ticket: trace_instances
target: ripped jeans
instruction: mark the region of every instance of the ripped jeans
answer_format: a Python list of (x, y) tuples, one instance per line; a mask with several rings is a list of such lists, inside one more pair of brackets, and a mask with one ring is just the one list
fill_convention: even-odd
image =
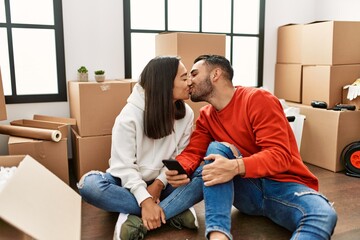
[[(337, 215), (331, 204), (325, 197), (316, 191), (304, 185), (290, 182), (281, 182), (275, 181), (265, 178), (243, 178), (237, 175), (232, 181), (208, 187), (204, 186), (203, 192), (205, 205), (206, 227), (205, 236), (209, 237), (209, 233), (213, 231), (218, 231), (227, 235), (229, 239), (233, 239), (230, 231), (231, 225), (231, 209), (232, 205), (241, 212), (250, 215), (265, 216), (293, 233), (291, 239), (311, 240), (318, 239), (330, 239), (337, 221)], [(230, 159), (236, 158), (229, 147), (219, 142), (212, 142), (209, 146), (206, 155), (212, 154), (219, 154)], [(205, 165), (211, 163), (211, 161), (205, 161)]]
[[(79, 192), (83, 199), (85, 201), (97, 207), (110, 212), (116, 212), (141, 216), (141, 209), (138, 204), (136, 199), (132, 193), (121, 185), (121, 179), (112, 176), (111, 174), (98, 171), (91, 171), (83, 176), (77, 185)], [(203, 184), (202, 175), (201, 176), (203, 166), (199, 166), (196, 171), (192, 174), (190, 183), (174, 189), (169, 183), (161, 193), (159, 206), (163, 209), (167, 220), (179, 214), (188, 209), (203, 199), (202, 188)]]

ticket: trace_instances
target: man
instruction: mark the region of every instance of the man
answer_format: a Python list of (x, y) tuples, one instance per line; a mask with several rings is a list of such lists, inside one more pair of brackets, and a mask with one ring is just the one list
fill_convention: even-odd
[[(232, 83), (233, 70), (228, 60), (221, 56), (213, 55), (202, 55), (195, 60), (191, 72), (191, 100), (195, 102), (200, 101), (205, 101), (211, 104), (202, 108), (189, 144), (177, 158), (188, 174), (194, 173), (204, 158), (205, 162), (202, 173), (204, 183), (203, 190), (205, 205), (205, 217), (206, 229), (205, 236), (209, 239), (232, 239), (231, 230), (231, 209), (232, 205), (243, 213), (250, 215), (262, 215), (293, 232), (292, 239), (330, 239), (337, 221), (337, 214), (327, 199), (318, 192), (318, 180), (302, 162), (293, 132), (286, 118), (281, 105), (277, 98), (269, 92), (259, 88), (241, 87), (234, 87)], [(180, 186), (189, 182), (185, 175), (177, 175), (177, 171), (167, 171), (167, 178), (169, 183), (174, 186)]]

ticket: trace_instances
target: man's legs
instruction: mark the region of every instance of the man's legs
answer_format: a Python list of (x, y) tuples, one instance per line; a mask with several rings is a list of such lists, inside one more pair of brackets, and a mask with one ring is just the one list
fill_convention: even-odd
[(279, 182), (266, 179), (247, 179), (236, 177), (234, 180), (235, 193), (234, 198), (234, 206), (242, 212), (251, 215), (262, 215), (267, 217), (276, 223), (286, 228), (293, 233), (292, 239), (330, 239), (337, 221), (337, 215), (333, 208), (326, 198), (317, 192), (310, 188), (301, 184), (284, 182)]
[[(232, 239), (232, 236), (230, 232), (231, 226), (231, 210), (233, 202), (234, 194), (234, 188), (233, 181), (229, 181), (229, 182), (208, 187), (206, 186), (203, 187), (204, 200), (205, 204), (205, 222), (206, 228), (205, 235), (208, 239), (210, 232), (220, 232), (226, 235), (230, 239)], [(233, 152), (231, 148), (225, 143), (216, 142), (212, 142), (207, 149), (206, 156), (210, 154), (219, 154), (230, 159), (234, 159), (235, 157)], [(213, 161), (205, 161), (205, 165), (210, 163)]]

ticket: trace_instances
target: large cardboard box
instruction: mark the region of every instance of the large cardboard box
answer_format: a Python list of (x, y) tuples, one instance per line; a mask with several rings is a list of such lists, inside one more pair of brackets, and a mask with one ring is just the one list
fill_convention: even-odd
[(0, 239), (49, 239), (58, 240), (68, 239), (79, 240), (81, 237), (81, 197), (77, 193), (38, 162), (29, 156), (0, 156), (0, 166), (8, 167), (17, 166), (16, 171), (6, 183), (0, 194)]
[(279, 99), (283, 99), (289, 101), (300, 103), (302, 102), (302, 64), (281, 64), (277, 63), (275, 69), (275, 84), (274, 93)]
[(197, 56), (204, 54), (215, 54), (225, 56), (226, 52), (226, 34), (213, 34), (197, 33), (175, 32), (172, 33), (161, 33), (156, 35), (155, 42), (155, 46), (156, 56), (163, 55), (176, 55), (180, 56), (182, 61), (189, 72), (191, 69), (194, 61)]
[(67, 138), (63, 138), (58, 142), (17, 137), (13, 136), (9, 136), (8, 143), (8, 151), (10, 155), (29, 155), (36, 160), (61, 179), (67, 184), (69, 184), (69, 172), (68, 159)]
[(277, 35), (277, 63), (293, 63), (300, 64), (302, 61), (302, 30), (303, 24), (288, 24), (279, 27)]
[(315, 22), (303, 25), (303, 30), (302, 63), (305, 65), (327, 65), (350, 64), (355, 64), (360, 63), (360, 22), (344, 21), (325, 21), (321, 22)]
[(338, 172), (344, 170), (344, 166), (340, 159), (341, 151), (350, 143), (360, 140), (360, 111), (338, 111), (315, 108), (302, 104), (288, 103), (288, 105), (300, 108), (300, 113), (306, 116), (306, 120), (304, 122), (301, 145), (300, 151), (303, 161), (323, 168), (334, 172)]
[(189, 99), (184, 101), (192, 108), (192, 109), (194, 113), (194, 127), (196, 123), (196, 121), (198, 118), (200, 114), (200, 109), (205, 106), (209, 104), (206, 102), (193, 102)]
[[(181, 57), (181, 60), (189, 72), (192, 68), (193, 62), (197, 57), (203, 54), (214, 54), (224, 56), (226, 55), (226, 34), (211, 34), (199, 33), (177, 32), (172, 33), (161, 33), (156, 35), (155, 42), (155, 46), (156, 56), (163, 55), (176, 55)], [(202, 102), (192, 102), (189, 100), (185, 102), (187, 102), (192, 108), (194, 112), (194, 124), (199, 115), (198, 112), (201, 107), (208, 103)]]
[(5, 101), (4, 93), (3, 89), (1, 73), (1, 68), (0, 70), (0, 120), (6, 120), (7, 118), (6, 106)]
[(343, 86), (351, 84), (360, 76), (360, 63), (355, 65), (344, 65), (322, 66), (303, 66), (303, 73), (302, 104), (310, 105), (312, 100), (323, 101), (327, 103), (329, 108), (333, 107), (337, 104), (341, 103), (342, 99), (342, 90)]
[(118, 81), (106, 81), (101, 83), (93, 82), (86, 82), (68, 81), (70, 112), (70, 117), (76, 119), (77, 127), (77, 132), (82, 136), (94, 136), (111, 134), (112, 129), (115, 119), (125, 105), (131, 91), (131, 81)]
[(109, 162), (111, 151), (111, 139), (112, 135), (92, 136), (87, 137), (83, 137), (78, 134), (75, 129), (72, 129), (73, 156), (73, 162), (75, 169), (75, 174), (78, 181), (86, 173), (93, 170), (105, 171), (109, 166)]

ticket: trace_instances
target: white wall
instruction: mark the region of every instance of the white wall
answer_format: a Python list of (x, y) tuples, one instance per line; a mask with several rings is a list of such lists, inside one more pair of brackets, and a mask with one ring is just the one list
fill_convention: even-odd
[(274, 79), (276, 59), (277, 43), (277, 28), (282, 25), (290, 23), (304, 23), (313, 21), (315, 17), (315, 7), (314, 3), (318, 0), (266, 0), (265, 21), (265, 27), (264, 52), (263, 87), (267, 89), (272, 92), (274, 92)]
[[(93, 80), (93, 71), (100, 68), (106, 69), (107, 78), (124, 78), (123, 19), (123, 1), (115, 0), (63, 0), (63, 15), (65, 48), (66, 70), (66, 77), (68, 81), (76, 79), (76, 71), (79, 66), (84, 65), (88, 67), (90, 74), (90, 80)], [(274, 84), (274, 73), (276, 58), (277, 32), (278, 26), (289, 23), (305, 23), (317, 20), (345, 20), (360, 21), (360, 0), (267, 0), (265, 14), (264, 77), (264, 87), (273, 92)], [(68, 102), (58, 102), (56, 103), (16, 104), (7, 104), (7, 110), (8, 120), (0, 122), (0, 124), (8, 124), (11, 120), (26, 118), (32, 118), (33, 114), (40, 114), (64, 117), (69, 117), (69, 107)], [(7, 149), (7, 144), (8, 136), (0, 134), (0, 155), (8, 154)]]
[[(89, 79), (94, 81), (93, 72), (98, 69), (105, 69), (107, 78), (109, 79), (124, 78), (123, 10), (123, 1), (115, 0), (63, 0), (63, 19), (66, 77), (68, 81), (76, 79), (77, 74), (77, 70), (81, 65), (85, 65), (89, 70)], [(0, 124), (7, 124), (11, 121), (17, 119), (31, 119), (34, 114), (39, 114), (63, 117), (69, 117), (69, 106), (68, 102), (58, 102), (54, 103), (18, 104), (7, 104), (7, 121), (0, 121)], [(8, 154), (7, 146), (8, 136), (0, 134), (0, 155), (4, 155)]]

